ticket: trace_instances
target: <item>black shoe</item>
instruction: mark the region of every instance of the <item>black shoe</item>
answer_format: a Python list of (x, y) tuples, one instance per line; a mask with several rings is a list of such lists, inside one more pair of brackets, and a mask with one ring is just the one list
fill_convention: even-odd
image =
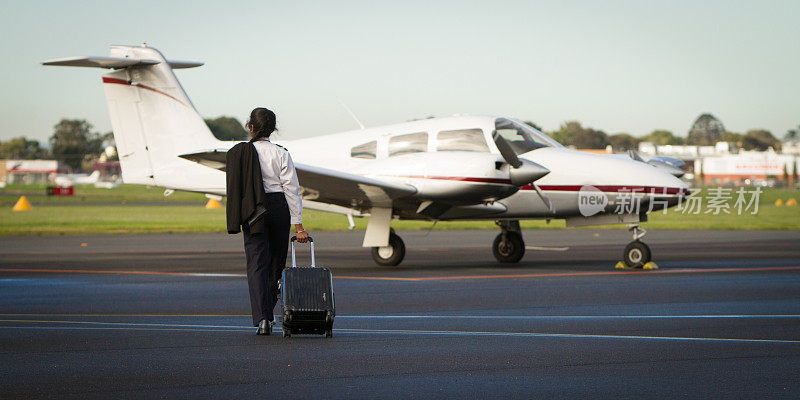
[(263, 320), (261, 320), (258, 327), (257, 334), (258, 335), (270, 335), (272, 331), (272, 325), (269, 321)]

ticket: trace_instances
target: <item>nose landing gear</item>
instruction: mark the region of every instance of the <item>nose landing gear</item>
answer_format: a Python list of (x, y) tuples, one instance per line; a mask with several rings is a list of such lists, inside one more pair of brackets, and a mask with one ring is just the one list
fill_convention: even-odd
[(633, 235), (633, 241), (626, 246), (623, 255), (623, 261), (626, 267), (631, 268), (656, 269), (655, 264), (651, 262), (651, 252), (649, 246), (639, 240), (646, 234), (646, 231), (637, 224), (633, 224), (628, 226)]

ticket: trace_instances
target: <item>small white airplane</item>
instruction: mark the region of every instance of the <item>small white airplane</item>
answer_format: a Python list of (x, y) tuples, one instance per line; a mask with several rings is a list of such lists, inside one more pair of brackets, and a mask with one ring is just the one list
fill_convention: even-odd
[[(568, 226), (627, 224), (632, 231), (634, 240), (626, 247), (623, 259), (630, 267), (640, 267), (651, 260), (650, 249), (639, 240), (645, 233), (638, 224), (647, 220), (647, 212), (674, 206), (690, 193), (687, 185), (667, 170), (630, 157), (610, 157), (567, 149), (541, 132), (514, 119), (499, 116), (467, 115), (414, 121), (304, 139), (279, 141), (291, 151), (301, 183), (305, 207), (369, 219), (362, 246), (371, 247), (374, 261), (381, 265), (399, 265), (405, 254), (404, 241), (389, 227), (393, 218), (421, 220), (496, 220), (501, 231), (491, 246), (499, 262), (518, 262), (526, 252), (518, 220), (526, 219), (565, 219)], [(144, 46), (111, 46), (110, 57), (77, 57), (46, 61), (42, 65), (109, 68), (115, 70), (102, 77), (124, 182), (225, 196), (225, 156), (234, 143), (215, 139), (173, 73), (174, 69), (197, 67), (199, 62), (167, 60), (157, 49)]]
[(68, 186), (72, 186), (76, 184), (94, 184), (98, 182), (101, 174), (99, 170), (96, 170), (90, 174), (59, 174), (55, 177), (54, 182), (57, 186), (67, 187)]

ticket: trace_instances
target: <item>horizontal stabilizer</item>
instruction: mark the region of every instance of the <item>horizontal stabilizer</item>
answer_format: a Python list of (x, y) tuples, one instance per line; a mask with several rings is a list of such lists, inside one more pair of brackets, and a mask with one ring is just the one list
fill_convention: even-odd
[(220, 170), (225, 171), (226, 165), (227, 149), (215, 149), (213, 150), (188, 154), (179, 155), (179, 157), (204, 165), (208, 167)]
[(198, 67), (205, 64), (202, 62), (190, 61), (180, 60), (166, 60), (172, 69), (182, 69)]
[[(124, 57), (86, 56), (80, 57), (73, 57), (50, 60), (42, 63), (42, 65), (49, 66), (95, 67), (96, 68), (119, 69), (134, 66), (153, 65), (161, 63), (157, 60), (132, 58)], [(183, 61), (167, 61), (173, 69), (177, 69), (197, 67), (203, 65), (203, 62)]]
[(156, 60), (147, 60), (128, 58), (124, 58), (97, 56), (86, 56), (82, 57), (73, 57), (51, 60), (43, 62), (42, 64), (48, 66), (63, 66), (84, 67), (107, 68), (122, 68), (139, 65), (152, 65), (160, 63)]

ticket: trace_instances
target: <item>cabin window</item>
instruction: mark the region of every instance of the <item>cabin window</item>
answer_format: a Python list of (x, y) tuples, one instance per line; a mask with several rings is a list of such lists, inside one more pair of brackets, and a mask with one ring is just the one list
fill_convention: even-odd
[(424, 132), (419, 133), (414, 133), (395, 136), (390, 138), (389, 141), (388, 153), (390, 157), (419, 152), (426, 152), (428, 147), (428, 134)]
[(490, 151), (485, 139), (482, 129), (464, 129), (460, 130), (440, 131), (437, 136), (437, 151), (458, 151), (481, 152), (488, 152)]
[(377, 151), (377, 141), (373, 141), (356, 146), (351, 149), (351, 158), (371, 159), (375, 159)]

